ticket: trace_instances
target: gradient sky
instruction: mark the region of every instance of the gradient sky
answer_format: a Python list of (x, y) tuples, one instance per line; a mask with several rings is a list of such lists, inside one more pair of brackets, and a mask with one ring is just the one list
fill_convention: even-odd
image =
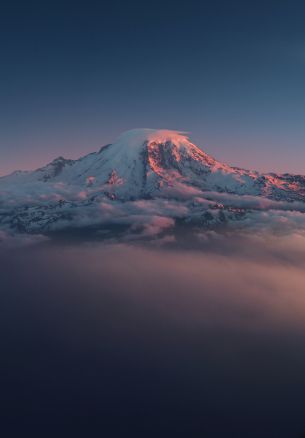
[(16, 169), (34, 168), (47, 162), (59, 155), (76, 158), (112, 141), (124, 130), (142, 127), (177, 129), (190, 132), (193, 141), (218, 159), (236, 165), (266, 171), (272, 170), (305, 173), (305, 1), (184, 1), (97, 1), (47, 1), (3, 1), (0, 7), (0, 51), (1, 57), (0, 80), (0, 175)]

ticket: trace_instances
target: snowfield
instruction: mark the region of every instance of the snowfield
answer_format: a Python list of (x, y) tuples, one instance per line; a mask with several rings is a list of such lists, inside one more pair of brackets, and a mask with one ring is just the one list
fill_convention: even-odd
[(186, 133), (168, 130), (136, 129), (124, 133), (112, 144), (106, 145), (99, 150), (74, 161), (60, 157), (45, 166), (34, 171), (18, 171), (0, 179), (0, 229), (2, 233), (45, 234), (68, 229), (93, 229), (99, 232), (110, 227), (120, 227), (125, 230), (123, 234), (124, 238), (154, 238), (174, 230), (178, 223), (180, 227), (195, 226), (198, 230), (251, 229), (271, 229), (277, 232), (305, 229), (305, 176), (288, 174), (264, 174), (229, 166), (218, 161), (204, 152), (190, 141)]

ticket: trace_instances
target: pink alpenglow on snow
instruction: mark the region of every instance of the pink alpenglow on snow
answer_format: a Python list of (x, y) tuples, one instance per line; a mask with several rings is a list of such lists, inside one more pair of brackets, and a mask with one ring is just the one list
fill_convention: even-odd
[[(13, 232), (42, 233), (77, 227), (104, 227), (110, 224), (138, 228), (154, 230), (156, 235), (175, 229), (174, 224), (219, 230), (229, 227), (234, 229), (275, 228), (277, 232), (305, 228), (305, 176), (289, 174), (266, 174), (230, 166), (215, 159), (191, 142), (187, 133), (173, 130), (144, 128), (125, 132), (113, 142), (77, 160), (71, 160), (60, 157), (45, 166), (34, 171), (16, 172), (0, 179), (0, 199), (5, 213), (0, 218), (0, 228), (8, 229)], [(155, 225), (163, 223), (170, 226)]]

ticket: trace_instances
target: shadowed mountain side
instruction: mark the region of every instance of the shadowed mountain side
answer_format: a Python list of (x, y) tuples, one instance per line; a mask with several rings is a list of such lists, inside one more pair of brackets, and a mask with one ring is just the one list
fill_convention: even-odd
[(137, 129), (122, 134), (115, 142), (77, 160), (69, 160), (59, 157), (46, 166), (31, 172), (16, 172), (0, 179), (0, 229), (29, 233), (46, 232), (78, 227), (97, 227), (104, 228), (105, 224), (132, 226), (136, 228), (161, 228), (169, 228), (179, 220), (206, 228), (216, 228), (230, 225), (247, 227), (254, 224), (271, 223), (277, 227), (303, 227), (303, 213), (305, 209), (305, 176), (285, 174), (262, 174), (229, 166), (216, 160), (191, 143), (186, 134), (177, 131), (144, 129)]

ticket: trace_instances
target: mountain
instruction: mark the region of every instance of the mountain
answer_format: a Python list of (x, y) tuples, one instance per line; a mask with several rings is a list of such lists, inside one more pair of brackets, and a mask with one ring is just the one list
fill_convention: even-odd
[(239, 222), (245, 225), (251, 215), (268, 211), (297, 212), (303, 216), (305, 196), (305, 176), (273, 173), (265, 174), (229, 166), (216, 160), (191, 142), (186, 134), (178, 131), (145, 129), (136, 129), (124, 133), (112, 144), (105, 145), (98, 151), (84, 156), (77, 160), (71, 160), (60, 157), (45, 166), (34, 171), (18, 171), (0, 178), (0, 228), (14, 230), (18, 232), (50, 232), (63, 229), (75, 228), (91, 228), (98, 229), (111, 225), (128, 227), (128, 229), (156, 232), (172, 227), (174, 223), (191, 223), (204, 228)]

